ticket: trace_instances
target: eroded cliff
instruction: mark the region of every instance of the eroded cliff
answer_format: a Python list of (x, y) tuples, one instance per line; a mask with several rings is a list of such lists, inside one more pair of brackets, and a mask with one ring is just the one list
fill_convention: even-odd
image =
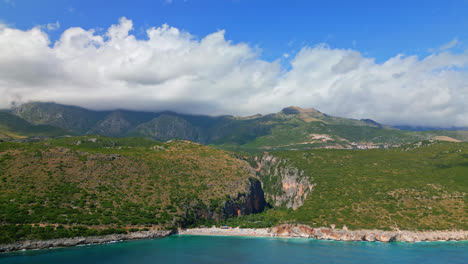
[(261, 183), (257, 178), (251, 177), (247, 181), (239, 182), (242, 186), (236, 196), (227, 196), (223, 199), (211, 199), (209, 203), (207, 204), (200, 201), (193, 201), (185, 207), (185, 225), (190, 225), (198, 222), (202, 219), (220, 221), (231, 217), (247, 215), (253, 213), (260, 213), (265, 209), (266, 203), (264, 194)]
[(272, 155), (265, 155), (254, 158), (257, 164), (256, 172), (262, 182), (262, 186), (264, 191), (267, 202), (274, 206), (283, 206), (295, 209), (302, 206), (307, 196), (313, 189), (315, 185), (312, 181), (312, 178), (306, 175), (304, 171), (294, 167), (285, 160), (284, 159), (280, 159)]
[(224, 207), (224, 215), (227, 217), (246, 215), (252, 213), (258, 213), (263, 211), (266, 205), (264, 194), (261, 183), (258, 179), (254, 178), (250, 178), (245, 193), (239, 193), (234, 199), (226, 200)]

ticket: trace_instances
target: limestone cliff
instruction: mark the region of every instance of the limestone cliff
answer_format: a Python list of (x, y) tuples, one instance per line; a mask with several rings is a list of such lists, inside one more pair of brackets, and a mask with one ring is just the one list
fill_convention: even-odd
[(266, 155), (254, 158), (257, 163), (257, 174), (262, 182), (262, 186), (264, 190), (267, 201), (275, 206), (284, 206), (295, 209), (302, 206), (308, 194), (312, 191), (315, 184), (311, 182), (311, 178), (303, 173), (305, 172), (294, 167), (285, 160), (280, 159), (272, 155)]

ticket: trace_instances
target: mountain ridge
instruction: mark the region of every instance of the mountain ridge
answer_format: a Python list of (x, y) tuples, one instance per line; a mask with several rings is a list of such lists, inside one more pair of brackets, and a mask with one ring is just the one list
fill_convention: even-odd
[(230, 150), (255, 151), (288, 150), (318, 148), (383, 148), (394, 147), (420, 140), (435, 139), (439, 136), (449, 137), (455, 140), (468, 141), (468, 132), (452, 131), (428, 131), (420, 132), (404, 131), (384, 125), (370, 119), (352, 119), (333, 116), (325, 114), (314, 108), (302, 108), (295, 106), (285, 107), (280, 112), (263, 115), (259, 114), (243, 117), (227, 115), (215, 116), (180, 114), (172, 111), (152, 112), (136, 111), (119, 109), (115, 110), (96, 111), (80, 107), (49, 103), (32, 102), (17, 106), (11, 109), (11, 113), (35, 125), (43, 125), (54, 126), (76, 135), (88, 135), (95, 134), (114, 137), (124, 137), (133, 136), (146, 137), (161, 141), (180, 139), (211, 145)]

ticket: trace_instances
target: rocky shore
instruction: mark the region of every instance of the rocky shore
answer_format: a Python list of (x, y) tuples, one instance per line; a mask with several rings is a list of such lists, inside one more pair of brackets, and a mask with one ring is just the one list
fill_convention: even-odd
[(384, 242), (390, 242), (394, 241), (407, 242), (434, 241), (457, 241), (468, 240), (468, 231), (463, 230), (447, 231), (393, 231), (371, 230), (349, 230), (346, 228), (342, 229), (320, 228), (315, 228), (305, 225), (289, 225), (285, 224), (268, 229), (271, 236), (286, 237), (301, 237), (318, 239), (323, 240), (352, 241), (367, 241), (371, 242), (375, 241)]
[(34, 240), (20, 241), (10, 244), (6, 244), (0, 245), (0, 252), (9, 252), (22, 250), (37, 249), (44, 249), (62, 247), (68, 247), (80, 245), (93, 244), (98, 244), (110, 242), (114, 241), (131, 240), (150, 238), (163, 237), (171, 235), (174, 231), (162, 230), (151, 230), (147, 231), (139, 231), (126, 234), (116, 234), (101, 236), (80, 237), (68, 238), (63, 238), (47, 240)]
[(305, 225), (292, 225), (287, 224), (269, 228), (246, 229), (234, 228), (229, 228), (225, 229), (219, 228), (200, 228), (180, 230), (178, 234), (205, 235), (245, 236), (281, 237), (296, 237), (311, 238), (321, 240), (351, 241), (388, 242), (398, 241), (403, 242), (436, 241), (455, 241), (468, 240), (468, 231), (458, 230), (460, 231), (393, 231), (371, 230), (348, 230), (347, 228), (341, 229), (323, 228), (315, 228)]
[(66, 238), (47, 240), (35, 240), (21, 241), (10, 244), (6, 244), (0, 245), (0, 252), (9, 252), (22, 250), (55, 248), (60, 247), (67, 247), (90, 244), (98, 244), (116, 241), (144, 239), (148, 238), (165, 237), (173, 234), (190, 235), (248, 236), (257, 237), (285, 237), (294, 238), (298, 237), (322, 240), (350, 241), (387, 242), (395, 242), (397, 241), (410, 243), (424, 241), (459, 241), (468, 240), (468, 231), (463, 230), (453, 231), (393, 231), (371, 230), (355, 230), (327, 228), (323, 227), (315, 228), (305, 225), (297, 225), (286, 224), (268, 228), (233, 228), (229, 227), (225, 228), (203, 228), (181, 229), (177, 231), (160, 230), (140, 231), (127, 234), (118, 234), (101, 236)]

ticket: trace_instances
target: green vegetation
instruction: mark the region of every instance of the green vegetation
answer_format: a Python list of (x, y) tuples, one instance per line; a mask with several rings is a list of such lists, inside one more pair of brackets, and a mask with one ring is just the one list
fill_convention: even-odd
[[(0, 226), (0, 243), (10, 243), (21, 240), (28, 239), (43, 239), (41, 240), (60, 238), (68, 238), (80, 236), (99, 236), (113, 234), (120, 234), (127, 233), (127, 230), (122, 228), (109, 228), (101, 229), (89, 228), (85, 226), (77, 226), (67, 227), (60, 225), (55, 226), (53, 225), (26, 225), (18, 224), (20, 225), (5, 224)], [(137, 228), (130, 231), (149, 230), (146, 228)]]
[(59, 233), (50, 235), (56, 237), (63, 233), (66, 237), (76, 234), (75, 229), (79, 227), (90, 228), (83, 235), (96, 234), (97, 230), (113, 228), (117, 230), (136, 228), (171, 228), (177, 225), (189, 225), (195, 223), (202, 223), (211, 218), (221, 219), (225, 217), (223, 210), (225, 201), (247, 191), (249, 179), (252, 175), (246, 162), (234, 158), (230, 153), (186, 141), (175, 141), (162, 144), (149, 139), (135, 138), (112, 139), (99, 136), (70, 137), (33, 143), (22, 143), (4, 142), (0, 143), (0, 222), (3, 226), (0, 230), (0, 243), (29, 238), (27, 230), (33, 229), (32, 237), (43, 238), (43, 229), (28, 226), (35, 225), (64, 226), (66, 230), (61, 229)]
[[(420, 139), (441, 136), (463, 139), (467, 134), (462, 131), (407, 132), (386, 128), (372, 122), (330, 117), (312, 109), (288, 108), (277, 114), (244, 119), (229, 117), (210, 118), (191, 116), (179, 117), (180, 125), (174, 126), (168, 113), (156, 123), (177, 129), (157, 131), (169, 137), (196, 136), (217, 146), (238, 151), (233, 153), (183, 140), (176, 140), (162, 143), (149, 138), (134, 137), (114, 138), (95, 136), (63, 137), (28, 143), (14, 142), (10, 140), (54, 129), (46, 125), (35, 126), (5, 111), (0, 133), (9, 133), (6, 141), (0, 141), (0, 244), (25, 239), (41, 239), (124, 232), (148, 228), (171, 228), (175, 226), (224, 225), (247, 227), (266, 227), (284, 223), (301, 223), (313, 226), (346, 226), (353, 229), (406, 229), (415, 230), (468, 229), (468, 143), (424, 141), (407, 145), (402, 144)], [(296, 182), (307, 180), (313, 188), (301, 206), (295, 210), (279, 206), (260, 213), (231, 218), (226, 213), (226, 201), (234, 202), (249, 190), (249, 183), (258, 165), (254, 153), (265, 150), (281, 161), (280, 165), (293, 168), (300, 172)], [(270, 175), (259, 175), (266, 197), (283, 196), (285, 185), (281, 179), (281, 168), (264, 168)], [(360, 150), (330, 149), (316, 149), (325, 147), (346, 148), (355, 144), (374, 147), (403, 145), (396, 148)], [(129, 117), (131, 113), (119, 113), (117, 117)], [(189, 132), (174, 132), (186, 126)], [(209, 134), (200, 127), (210, 127)], [(151, 117), (140, 117), (140, 121)]]
[(279, 212), (275, 209), (268, 209), (263, 212), (255, 214), (251, 214), (243, 216), (234, 217), (226, 219), (216, 224), (218, 227), (226, 225), (231, 227), (250, 228), (259, 228), (272, 227), (280, 224), (285, 223), (286, 219), (284, 217), (287, 212), (292, 210), (283, 209)]
[[(353, 229), (380, 229), (423, 230), (468, 229), (468, 143), (431, 142), (427, 141), (392, 149), (356, 150), (331, 150), (321, 149), (306, 151), (293, 151), (273, 153), (278, 158), (287, 160), (287, 164), (304, 171), (310, 182), (316, 184), (302, 206), (296, 210), (281, 208), (270, 209), (257, 217), (263, 221), (255, 223), (255, 227), (268, 226), (272, 223), (302, 223), (317, 227), (334, 224), (338, 227), (346, 226)], [(228, 220), (236, 225), (249, 226), (252, 222), (247, 216), (236, 220)], [(263, 188), (267, 194), (276, 191), (267, 186)]]

